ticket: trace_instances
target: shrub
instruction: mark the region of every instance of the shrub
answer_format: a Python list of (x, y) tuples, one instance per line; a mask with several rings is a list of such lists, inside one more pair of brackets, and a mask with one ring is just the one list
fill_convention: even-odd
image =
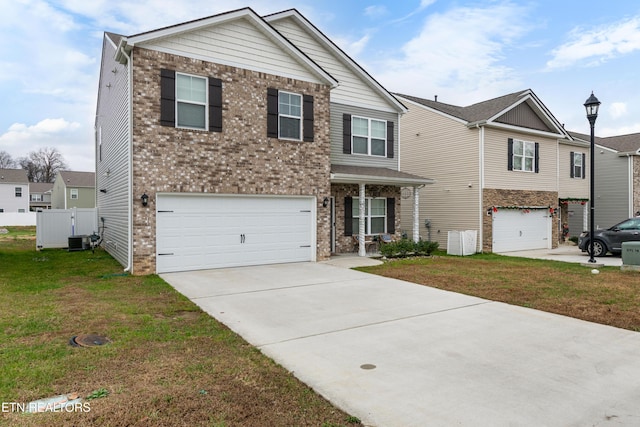
[(398, 241), (382, 244), (380, 250), (381, 255), (388, 258), (401, 257), (405, 257), (410, 254), (428, 256), (438, 248), (439, 244), (436, 242), (424, 241), (414, 242), (408, 239), (404, 238)]

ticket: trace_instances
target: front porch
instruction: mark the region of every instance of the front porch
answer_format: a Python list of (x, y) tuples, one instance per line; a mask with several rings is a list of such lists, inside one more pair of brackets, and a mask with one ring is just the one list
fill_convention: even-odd
[(420, 221), (419, 216), (419, 189), (425, 185), (434, 183), (434, 180), (385, 168), (333, 165), (331, 172), (331, 252), (336, 254), (357, 252), (360, 257), (367, 256), (368, 237), (384, 234), (388, 234), (397, 239), (402, 238), (403, 232), (400, 227), (400, 206), (401, 192), (403, 188), (409, 197), (413, 197), (413, 235), (417, 239)]

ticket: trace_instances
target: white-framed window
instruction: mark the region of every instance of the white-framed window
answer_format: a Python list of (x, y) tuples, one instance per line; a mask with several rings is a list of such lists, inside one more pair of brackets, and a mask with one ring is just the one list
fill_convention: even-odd
[[(382, 234), (386, 233), (387, 217), (387, 198), (365, 198), (365, 234)], [(355, 197), (354, 196), (352, 206), (352, 231), (354, 235), (359, 234), (359, 198)]]
[(22, 197), (22, 187), (15, 187), (15, 197), (20, 198)]
[(365, 155), (386, 157), (386, 146), (387, 134), (386, 136), (387, 125), (386, 121), (366, 118), (356, 116), (352, 116), (351, 122), (352, 124), (352, 153)]
[(70, 199), (78, 199), (78, 189), (74, 188), (70, 189)]
[(576, 178), (584, 178), (584, 163), (583, 165), (584, 159), (584, 154), (579, 152), (573, 152), (572, 167), (572, 172), (571, 177)]
[(297, 140), (301, 140), (302, 130), (302, 96), (298, 94), (280, 91), (278, 93), (278, 116), (279, 138)]
[(31, 194), (30, 196), (30, 200), (34, 202), (39, 202), (43, 201), (43, 195), (41, 194)]
[(207, 126), (207, 78), (180, 73), (176, 73), (176, 126), (180, 127), (205, 130)]
[(25, 213), (25, 209), (18, 209), (18, 213)]
[(513, 170), (530, 172), (534, 172), (536, 170), (535, 165), (535, 143), (526, 141), (517, 140), (513, 139)]

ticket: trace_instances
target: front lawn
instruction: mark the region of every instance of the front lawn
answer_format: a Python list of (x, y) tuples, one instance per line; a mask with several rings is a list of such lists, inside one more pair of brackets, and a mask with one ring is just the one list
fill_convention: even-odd
[(379, 266), (358, 268), (362, 271), (483, 298), (532, 308), (640, 332), (640, 272), (622, 272), (619, 267), (600, 267), (600, 274), (592, 274), (591, 269), (577, 264), (554, 261), (509, 257), (491, 254), (478, 254), (466, 257), (455, 257), (442, 254), (429, 258), (418, 258), (389, 261)]
[[(9, 234), (0, 234), (0, 401), (3, 405), (0, 414), (0, 425), (41, 426), (105, 425), (110, 426), (332, 426), (359, 425), (358, 420), (338, 410), (285, 370), (201, 310), (155, 275), (139, 277), (123, 274), (121, 266), (103, 250), (74, 252), (62, 250), (35, 251), (35, 229), (31, 228), (9, 228)], [(25, 414), (18, 409), (31, 401), (75, 392), (81, 397), (93, 397), (83, 409), (72, 412)], [(69, 341), (79, 334), (96, 334), (112, 340), (109, 344), (93, 347), (73, 347)]]

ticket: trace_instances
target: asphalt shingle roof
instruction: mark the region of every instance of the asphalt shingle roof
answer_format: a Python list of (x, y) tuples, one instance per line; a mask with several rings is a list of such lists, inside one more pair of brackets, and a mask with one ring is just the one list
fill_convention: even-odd
[(28, 184), (29, 180), (26, 171), (23, 169), (0, 169), (0, 183), (23, 183)]
[(66, 186), (81, 187), (87, 187), (91, 188), (95, 187), (95, 172), (86, 172), (64, 171), (60, 171), (59, 174), (62, 178)]

